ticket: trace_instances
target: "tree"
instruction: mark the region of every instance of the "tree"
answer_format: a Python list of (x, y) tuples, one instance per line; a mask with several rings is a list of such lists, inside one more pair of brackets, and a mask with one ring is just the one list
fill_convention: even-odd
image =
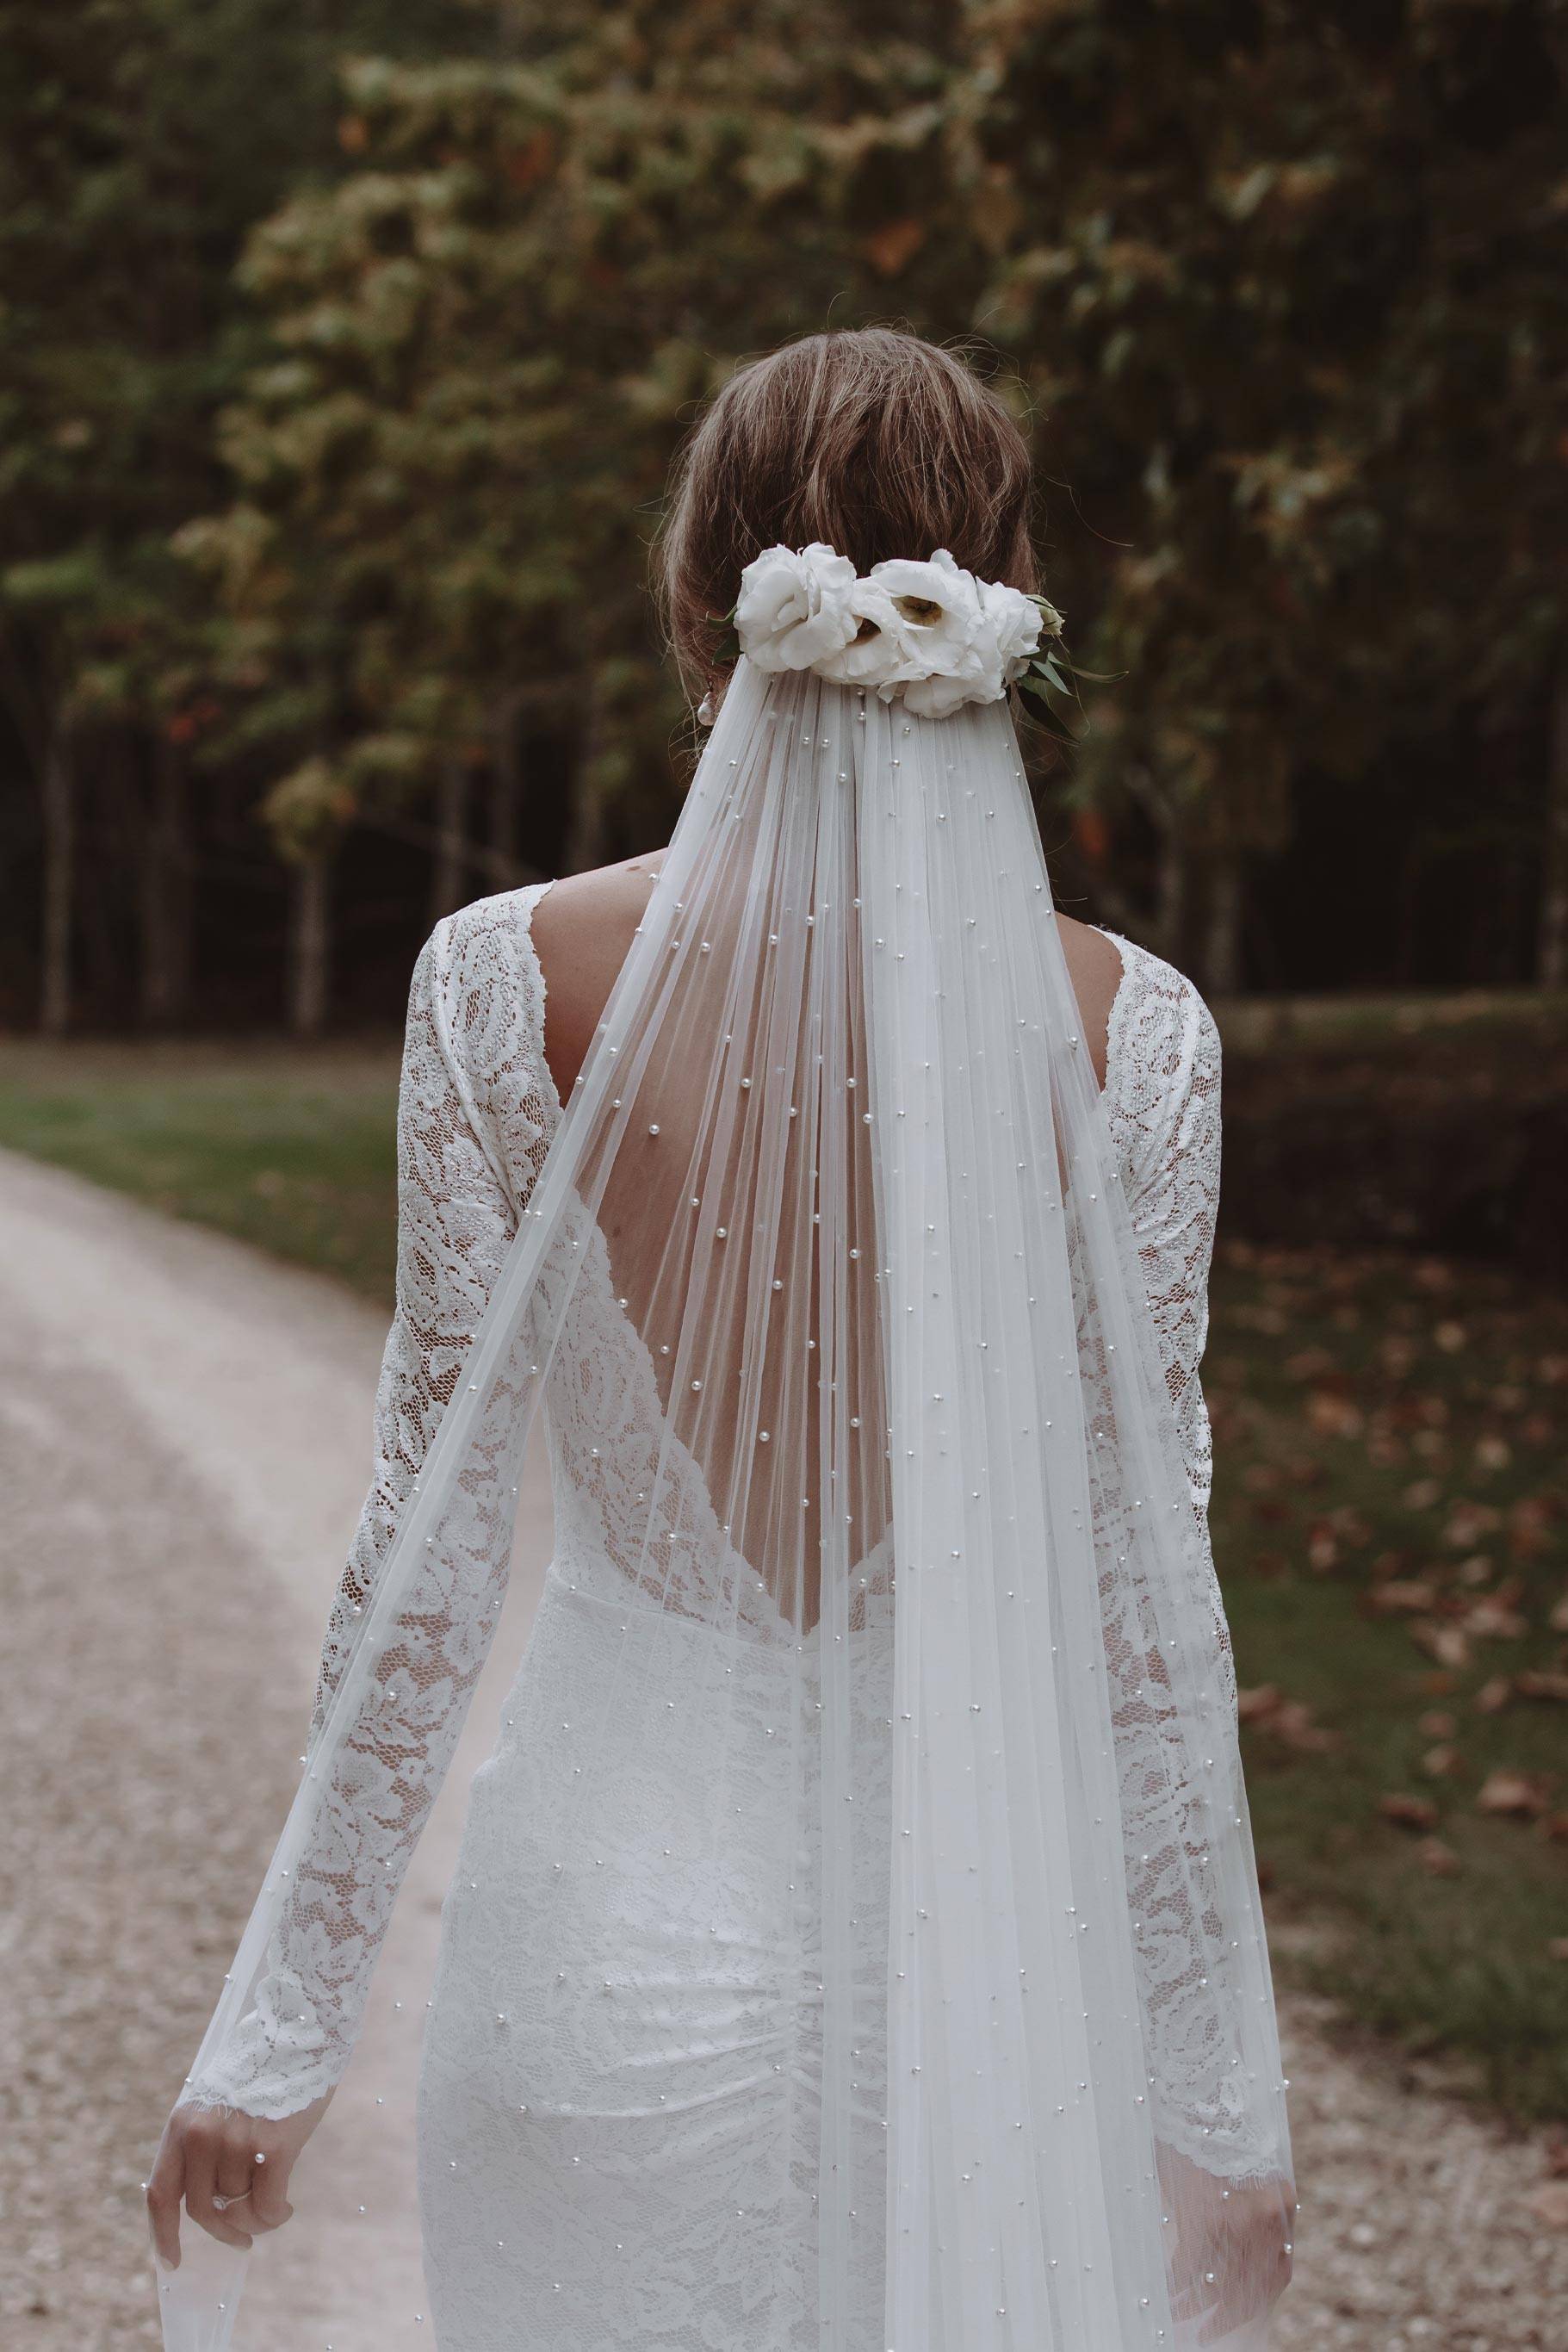
[(225, 493), (213, 419), (265, 348), (262, 327), (233, 280), (243, 236), (302, 177), (339, 169), (334, 89), (337, 43), (367, 37), (395, 52), (438, 36), (447, 47), (496, 37), (493, 20), (445, 0), (371, 0), (335, 10), (334, 32), (278, 0), (57, 0), (47, 9), (0, 0), (0, 732), (37, 799), (46, 843), (44, 1012), (52, 1026), (68, 1019), (70, 930), (83, 854), (120, 842), (110, 789), (135, 803), (141, 1003), (152, 1019), (181, 1016), (190, 966), (190, 809), (194, 753), (215, 712), (202, 684), (210, 636), (199, 584), (171, 548), (171, 533)]
[(1353, 784), (1405, 729), (1533, 694), (1560, 635), (1564, 474), (1552, 421), (1566, 324), (1553, 245), (1563, 116), (1563, 9), (1552, 0), (1433, 0), (1409, 16), (1301, 5), (1016, 0), (962, 15), (916, 5), (875, 24), (812, 9), (726, 11), (608, 6), (570, 23), (507, 11), (517, 65), (354, 69), (344, 131), (361, 168), (339, 187), (296, 201), (254, 239), (246, 272), (287, 359), (254, 380), (225, 435), (243, 497), (201, 543), (256, 565), (233, 610), (253, 626), (267, 597), (279, 656), (328, 613), (350, 653), (320, 777), (347, 813), (382, 791), (437, 792), (455, 756), (494, 761), (497, 683), (578, 731), (577, 802), (587, 814), (660, 774), (673, 703), (655, 677), (637, 604), (643, 538), (678, 430), (736, 356), (804, 327), (900, 310), (927, 332), (982, 331), (1013, 358), (1047, 460), (1090, 528), (1062, 538), (1053, 583), (1089, 665), (1128, 674), (1093, 709), (1071, 793), (1155, 832), (1165, 944), (1237, 984), (1245, 873), (1287, 840), (1303, 751)]

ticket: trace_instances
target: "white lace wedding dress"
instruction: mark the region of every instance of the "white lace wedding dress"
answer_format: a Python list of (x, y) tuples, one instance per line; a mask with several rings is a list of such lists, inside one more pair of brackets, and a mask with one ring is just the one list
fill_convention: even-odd
[[(703, 1815), (702, 1727), (672, 1703), (664, 1743), (645, 1727), (610, 1760), (594, 1700), (628, 1642), (644, 1641), (675, 1689), (705, 1687), (704, 1668), (679, 1650), (719, 1638), (693, 1620), (636, 1606), (637, 1506), (659, 1450), (662, 1422), (654, 1365), (614, 1296), (601, 1241), (593, 1232), (547, 1389), (557, 1541), (534, 1635), (503, 1712), (496, 1751), (476, 1775), (425, 2035), (418, 2130), (428, 2299), (442, 2352), (817, 2352), (814, 2101), (822, 2062), (814, 1851), (779, 1853), (779, 1824), (812, 1818), (775, 1780), (805, 1744), (776, 1737), (778, 1710), (811, 1705), (796, 1643), (762, 1587), (727, 1665), (727, 1795), (738, 1817), (720, 1868)], [(537, 887), (479, 901), (441, 925), (418, 964), (412, 992), (401, 1118), (399, 1295), (378, 1394), (375, 1475), (327, 1643), (318, 1717), (334, 1685), (349, 1626), (376, 1573), (527, 1203), (561, 1109), (543, 1055), (544, 982), (530, 940)], [(365, 1750), (354, 1805), (296, 1894), (251, 2035), (236, 2038), (190, 2094), (274, 2116), (295, 2110), (337, 2079), (402, 1874), (447, 1763), (503, 1592), (511, 1530), (510, 1495), (486, 1505), (479, 1570), (400, 1706), (396, 1767)], [(1199, 1523), (1206, 1518), (1211, 1466), (1198, 1373), (1218, 1187), (1219, 1048), (1212, 1020), (1191, 983), (1145, 950), (1119, 940), (1124, 969), (1111, 1019), (1104, 1111), (1134, 1225)], [(874, 2012), (886, 1965), (891, 1605), (883, 1541), (859, 1575), (856, 1855), (866, 1864), (855, 1958)], [(853, 2288), (855, 2352), (883, 2352), (883, 2053), (863, 2037), (849, 2152), (865, 2226)], [(677, 1530), (698, 1572), (723, 1540), (693, 1465)], [(1200, 2158), (1213, 2122), (1197, 2095), (1159, 2117), (1161, 2139)], [(594, 1789), (569, 1852), (554, 1835), (591, 1738)], [(755, 1726), (755, 1769), (735, 1773), (737, 1716)]]

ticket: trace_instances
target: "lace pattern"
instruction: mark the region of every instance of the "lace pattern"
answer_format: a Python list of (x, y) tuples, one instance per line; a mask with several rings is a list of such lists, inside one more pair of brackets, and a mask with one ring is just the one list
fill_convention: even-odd
[[(411, 983), (398, 1118), (399, 1234), (395, 1308), (379, 1378), (374, 1426), (375, 1474), (328, 1624), (311, 1729), (319, 1728), (335, 1693), (356, 1628), (515, 1234), (523, 1202), (546, 1153), (559, 1108), (543, 1061), (538, 971), (526, 935), (538, 888), (480, 903), (439, 924), (419, 957)], [(277, 2118), (313, 2102), (335, 2085), (348, 2060), (380, 1948), (413, 1851), (449, 1766), (505, 1594), (516, 1499), (504, 1427), (476, 1453), (486, 1467), (465, 1496), (461, 1534), (429, 1563), (339, 1764), (321, 1834), (300, 1858), (249, 2013), (186, 2085), (182, 2100)]]

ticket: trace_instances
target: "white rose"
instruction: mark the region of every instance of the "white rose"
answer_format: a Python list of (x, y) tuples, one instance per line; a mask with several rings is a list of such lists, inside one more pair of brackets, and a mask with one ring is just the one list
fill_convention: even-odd
[(1021, 674), (1039, 646), (1043, 617), (1038, 605), (1020, 591), (999, 583), (981, 583), (980, 593), (987, 617), (994, 632), (998, 654), (1006, 679), (1010, 680)]
[(958, 565), (948, 551), (942, 549), (925, 562), (906, 559), (892, 559), (877, 564), (868, 577), (890, 597), (903, 623), (924, 676), (957, 671), (985, 616), (977, 582)]
[(856, 580), (851, 597), (851, 609), (856, 624), (854, 635), (843, 646), (813, 665), (818, 674), (833, 682), (882, 688), (904, 677), (919, 676), (921, 666), (913, 650), (910, 635), (893, 599), (874, 579)]
[[(870, 577), (888, 593), (904, 627), (913, 657), (894, 685), (903, 683), (905, 708), (919, 717), (944, 718), (966, 703), (999, 699), (1006, 683), (994, 625), (987, 611), (981, 585), (943, 549), (924, 563), (898, 558), (877, 565)], [(890, 699), (889, 686), (879, 690)]]
[(942, 719), (967, 703), (984, 703), (1000, 700), (1007, 686), (998, 663), (986, 664), (978, 649), (972, 649), (961, 671), (931, 676), (910, 683), (903, 688), (905, 708), (918, 717)]
[(849, 645), (860, 625), (850, 602), (857, 582), (853, 563), (820, 541), (798, 552), (779, 544), (759, 555), (744, 570), (736, 611), (736, 629), (742, 652), (762, 671), (774, 672), (809, 668)]

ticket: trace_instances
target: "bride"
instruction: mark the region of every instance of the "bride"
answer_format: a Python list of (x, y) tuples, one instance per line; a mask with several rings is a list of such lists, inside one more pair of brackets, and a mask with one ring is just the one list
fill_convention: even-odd
[(1260, 2345), (1289, 2270), (1293, 2191), (1271, 1997), (1237, 1748), (1234, 1674), (1206, 1533), (1210, 1445), (1198, 1378), (1218, 1168), (1218, 1040), (1196, 991), (1146, 951), (1054, 912), (1012, 719), (1012, 698), (1055, 668), (1061, 619), (1036, 590), (1028, 450), (1002, 404), (955, 356), (883, 330), (807, 337), (737, 373), (684, 452), (658, 561), (673, 645), (712, 730), (667, 852), (474, 904), (436, 927), (413, 978), (400, 1111), (398, 1300), (377, 1402), (375, 1477), (330, 1622), (301, 1787), (148, 2186), (166, 2345), (214, 2352), (232, 2341), (246, 2255), (308, 2190), (301, 2153), (345, 2070), (398, 1887), (454, 1747), (506, 1587), (522, 1445), (541, 1402), (550, 1450), (556, 1552), (492, 1756), (475, 1777), (425, 2026), (416, 2130), (429, 2315), (448, 2352), (1109, 2352)]

